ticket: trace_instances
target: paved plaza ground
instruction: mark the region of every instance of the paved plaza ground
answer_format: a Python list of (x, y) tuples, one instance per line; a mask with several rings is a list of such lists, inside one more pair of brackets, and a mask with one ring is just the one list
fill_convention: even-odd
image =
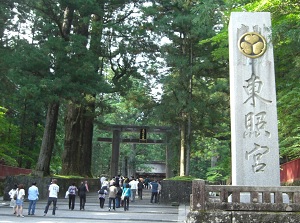
[(150, 190), (144, 190), (143, 200), (136, 199), (136, 201), (129, 204), (129, 211), (125, 212), (123, 208), (117, 208), (116, 211), (108, 211), (108, 197), (106, 200), (104, 209), (100, 209), (97, 192), (88, 192), (87, 201), (84, 212), (79, 210), (79, 197), (77, 196), (74, 210), (69, 210), (68, 203), (68, 199), (58, 199), (57, 206), (58, 208), (54, 217), (52, 214), (52, 209), (49, 209), (48, 214), (44, 217), (44, 209), (46, 205), (46, 200), (41, 200), (37, 202), (36, 213), (34, 216), (27, 215), (28, 202), (24, 202), (24, 209), (23, 213), (25, 217), (23, 219), (12, 214), (12, 209), (9, 205), (9, 201), (0, 201), (0, 223), (20, 222), (29, 223), (48, 223), (53, 222), (58, 223), (81, 222), (79, 223), (94, 222), (125, 222), (123, 223), (132, 222), (136, 223), (155, 222), (184, 222), (187, 214), (189, 210), (189, 206), (183, 205), (177, 206), (173, 206), (170, 204), (150, 204)]

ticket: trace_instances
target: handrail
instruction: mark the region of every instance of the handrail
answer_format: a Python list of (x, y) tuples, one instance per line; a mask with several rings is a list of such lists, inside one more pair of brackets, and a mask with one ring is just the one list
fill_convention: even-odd
[[(206, 185), (205, 180), (193, 180), (192, 186), (191, 205), (191, 210), (221, 210), (254, 211), (300, 211), (300, 187), (294, 186), (281, 186), (277, 187), (257, 186), (242, 186), (220, 185)], [(217, 194), (220, 196), (212, 197), (210, 194)]]

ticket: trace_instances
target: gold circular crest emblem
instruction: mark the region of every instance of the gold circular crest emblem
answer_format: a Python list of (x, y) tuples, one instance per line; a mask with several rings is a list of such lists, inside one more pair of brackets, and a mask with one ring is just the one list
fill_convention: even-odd
[(241, 52), (246, 56), (252, 58), (257, 58), (261, 56), (265, 53), (267, 47), (265, 38), (261, 35), (257, 33), (253, 32), (248, 32), (241, 36), (238, 42), (238, 47)]

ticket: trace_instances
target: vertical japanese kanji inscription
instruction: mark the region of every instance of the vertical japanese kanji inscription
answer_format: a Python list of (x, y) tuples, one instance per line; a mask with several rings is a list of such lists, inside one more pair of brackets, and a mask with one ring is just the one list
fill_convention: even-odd
[(232, 185), (251, 185), (258, 186), (263, 185), (276, 186), (280, 186), (279, 163), (278, 132), (277, 127), (277, 116), (273, 48), (271, 40), (271, 24), (270, 13), (263, 12), (255, 13), (241, 12), (231, 13), (229, 29), (230, 86), (231, 125), (232, 165)]

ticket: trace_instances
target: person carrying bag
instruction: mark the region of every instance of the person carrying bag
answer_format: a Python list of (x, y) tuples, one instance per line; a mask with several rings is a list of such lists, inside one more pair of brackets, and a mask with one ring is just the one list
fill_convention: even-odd
[(16, 207), (17, 191), (18, 186), (16, 185), (13, 186), (15, 187), (11, 189), (8, 194), (9, 194), (11, 200), (10, 203), (10, 207), (14, 208), (13, 209), (13, 214), (16, 214), (16, 209), (15, 211)]
[(124, 211), (129, 210), (129, 199), (131, 196), (131, 190), (129, 184), (126, 184), (126, 186), (123, 190), (122, 194), (121, 199), (123, 198), (124, 207)]

